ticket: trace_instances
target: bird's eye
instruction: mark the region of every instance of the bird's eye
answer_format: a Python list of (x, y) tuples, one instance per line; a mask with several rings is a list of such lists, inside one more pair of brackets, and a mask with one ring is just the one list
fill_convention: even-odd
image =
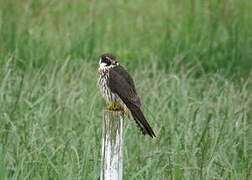
[(107, 57), (106, 57), (102, 60), (106, 63), (106, 67), (107, 66), (111, 65), (111, 60)]
[(107, 66), (111, 65), (111, 61), (109, 60), (106, 61), (106, 66)]

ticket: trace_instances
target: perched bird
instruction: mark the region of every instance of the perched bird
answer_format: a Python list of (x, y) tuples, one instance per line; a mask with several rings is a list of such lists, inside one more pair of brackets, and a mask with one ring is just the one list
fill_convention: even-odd
[(101, 93), (103, 97), (109, 105), (106, 109), (113, 110), (121, 110), (127, 115), (133, 118), (144, 135), (148, 135), (155, 138), (155, 134), (149, 124), (146, 120), (140, 108), (141, 105), (140, 100), (137, 94), (134, 83), (132, 78), (129, 74), (116, 60), (115, 55), (108, 53), (101, 55), (99, 61), (99, 69), (98, 67), (99, 76), (98, 85), (100, 89)]

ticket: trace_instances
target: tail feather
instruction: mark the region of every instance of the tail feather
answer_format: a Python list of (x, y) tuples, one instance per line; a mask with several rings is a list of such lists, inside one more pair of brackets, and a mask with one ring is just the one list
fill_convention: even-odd
[(141, 110), (138, 106), (135, 105), (130, 103), (131, 104), (127, 104), (127, 106), (129, 109), (133, 117), (133, 118), (143, 134), (145, 135), (148, 134), (151, 138), (156, 137), (155, 133), (154, 132), (145, 118)]

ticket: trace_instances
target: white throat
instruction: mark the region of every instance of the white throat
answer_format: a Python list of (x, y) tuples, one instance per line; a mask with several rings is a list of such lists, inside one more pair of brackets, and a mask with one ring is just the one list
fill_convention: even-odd
[(107, 64), (103, 62), (102, 63), (100, 59), (99, 64), (99, 66), (98, 71), (101, 72), (105, 72), (112, 68), (113, 68), (119, 65), (119, 63), (109, 65), (108, 67)]

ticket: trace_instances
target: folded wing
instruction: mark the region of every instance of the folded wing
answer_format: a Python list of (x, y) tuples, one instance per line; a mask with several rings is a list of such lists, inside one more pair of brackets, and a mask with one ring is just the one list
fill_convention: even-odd
[(134, 83), (131, 77), (127, 71), (121, 66), (117, 66), (117, 67), (110, 69), (109, 74), (108, 85), (112, 92), (117, 94), (121, 99), (130, 111), (135, 121), (144, 135), (147, 134), (152, 137), (156, 137), (152, 129), (149, 124), (146, 120), (140, 108), (140, 101), (136, 91)]

